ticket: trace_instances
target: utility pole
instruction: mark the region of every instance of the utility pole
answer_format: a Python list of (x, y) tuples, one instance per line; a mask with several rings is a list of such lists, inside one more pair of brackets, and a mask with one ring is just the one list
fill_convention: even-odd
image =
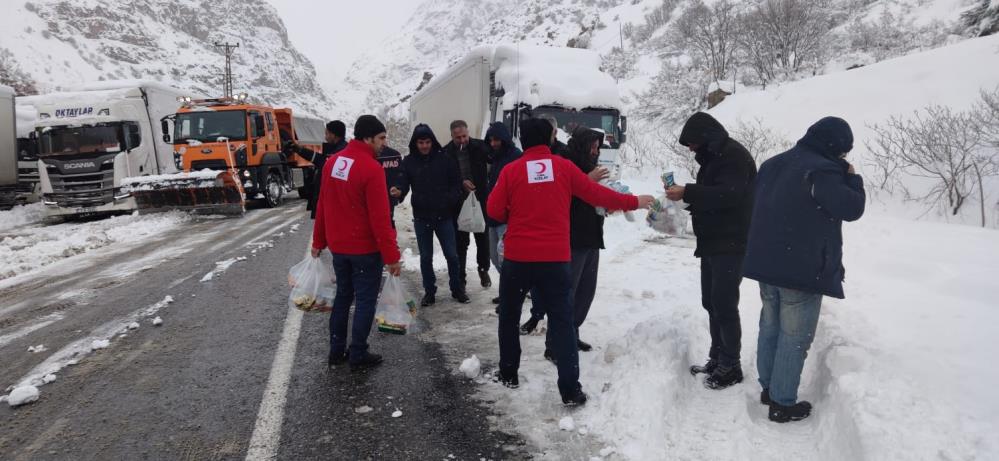
[(223, 48), (225, 56), (225, 72), (223, 80), (224, 91), (224, 97), (229, 99), (233, 98), (233, 85), (232, 76), (231, 59), (234, 49), (239, 47), (239, 43), (231, 44), (227, 42), (223, 44), (217, 42), (213, 45), (218, 48)]
[(623, 26), (621, 22), (619, 20), (619, 29), (620, 45), (620, 49), (622, 53), (624, 52), (623, 33)]

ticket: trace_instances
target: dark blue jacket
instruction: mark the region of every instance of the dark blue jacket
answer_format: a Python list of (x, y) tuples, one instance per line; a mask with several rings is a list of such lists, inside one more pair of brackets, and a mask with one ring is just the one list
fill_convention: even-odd
[[(410, 153), (403, 159), (402, 165), (403, 173), (400, 177), (401, 202), (412, 188), (413, 195), (411, 199), (414, 219), (447, 219), (454, 218), (461, 202), (462, 192), (459, 168), (456, 160), (446, 154), (429, 126), (424, 124), (420, 124), (415, 127), (409, 146)], [(427, 155), (420, 154), (416, 146), (417, 139), (424, 139), (429, 137), (432, 141), (431, 152)]]
[[(510, 163), (521, 157), (522, 151), (515, 146), (508, 128), (501, 122), (495, 122), (491, 124), (486, 133), (485, 140), (488, 145), (492, 138), (498, 139), (503, 143), (499, 151), (493, 150), (490, 146), (490, 152), (488, 159), (491, 165), (488, 174), (487, 195), (491, 193), (497, 182), (500, 174), (503, 168)], [(487, 214), (486, 220), (488, 227), (497, 227), (504, 224), (491, 219)]]
[[(378, 155), (378, 160), (385, 171), (387, 188), (389, 191), (393, 187), (401, 189), (404, 174), (402, 166), (402, 156), (400, 152), (387, 146), (386, 145)], [(391, 207), (396, 207), (401, 200), (390, 196), (389, 197)]]
[(761, 166), (755, 187), (755, 202), (744, 267), (744, 276), (767, 284), (840, 298), (844, 298), (842, 283), (845, 278), (845, 270), (842, 264), (842, 221), (855, 221), (863, 215), (866, 199), (862, 177), (848, 173), (849, 164), (840, 157), (852, 148), (853, 137), (849, 125), (842, 119), (827, 116), (813, 125), (795, 147), (767, 161)]

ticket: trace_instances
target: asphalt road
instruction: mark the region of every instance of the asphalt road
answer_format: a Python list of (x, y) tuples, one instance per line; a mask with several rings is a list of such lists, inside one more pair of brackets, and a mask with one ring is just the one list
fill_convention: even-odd
[[(255, 210), (239, 219), (197, 221), (139, 245), (114, 249), (80, 258), (68, 269), (45, 271), (31, 282), (0, 290), (0, 389), (18, 382), (40, 364), (98, 333), (112, 331), (134, 318), (142, 327), (113, 337), (109, 348), (78, 356), (79, 363), (58, 371), (56, 381), (41, 387), (40, 401), (13, 409), (0, 404), (0, 460), (53, 459), (242, 459), (246, 456), (287, 314), (286, 270), (303, 257), (312, 230), (302, 201), (293, 201), (276, 210)], [(415, 337), (372, 334), (372, 349), (386, 355), (386, 364), (366, 372), (351, 372), (345, 366), (327, 371), (328, 314), (304, 315), (290, 376), (276, 456), (280, 459), (524, 459), (531, 450), (519, 438), (496, 429), (495, 416), (471, 397), (472, 385), (453, 375), (438, 345)], [(156, 313), (165, 323), (156, 328), (142, 311), (168, 296), (175, 300)], [(221, 260), (245, 257), (209, 281), (200, 281)], [(29, 354), (27, 347), (44, 343), (48, 351)], [(443, 301), (436, 309), (451, 308)], [(371, 412), (356, 411), (367, 405)]]

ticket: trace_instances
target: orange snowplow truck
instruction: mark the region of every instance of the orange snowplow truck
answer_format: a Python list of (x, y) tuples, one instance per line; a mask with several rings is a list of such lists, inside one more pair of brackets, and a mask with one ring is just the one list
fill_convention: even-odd
[(174, 145), (174, 162), (183, 173), (144, 178), (129, 186), (141, 210), (181, 209), (224, 214), (242, 214), (247, 200), (259, 200), (269, 207), (279, 206), (286, 194), (296, 189), (301, 197), (306, 198), (304, 169), (315, 168), (310, 159), (299, 156), (295, 145), (320, 153), (326, 125), (320, 120), (294, 116), (291, 109), (280, 109), (249, 103), (241, 97), (197, 100), (182, 98), (182, 106), (176, 113), (161, 120), (165, 141)]

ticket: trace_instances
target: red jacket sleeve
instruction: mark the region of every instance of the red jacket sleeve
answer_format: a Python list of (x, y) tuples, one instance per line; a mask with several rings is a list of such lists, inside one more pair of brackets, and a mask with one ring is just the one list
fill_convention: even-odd
[(371, 169), (364, 185), (364, 191), (370, 227), (373, 233), (384, 264), (393, 264), (398, 262), (401, 258), (396, 239), (396, 232), (391, 225), (389, 197), (386, 192), (387, 187), (384, 170), (380, 167), (376, 169)]
[(595, 207), (602, 207), (611, 210), (619, 210), (630, 211), (638, 208), (638, 197), (628, 194), (622, 194), (593, 181), (578, 168), (570, 162), (566, 161), (570, 167), (566, 168), (562, 168), (562, 171), (568, 171), (573, 195)]
[(486, 210), (490, 218), (501, 223), (506, 223), (508, 220), (508, 212), (509, 202), (507, 180), (508, 175), (506, 173), (511, 169), (505, 168), (500, 173), (499, 177), (495, 186), (488, 196)]
[[(314, 222), (312, 247), (321, 250), (327, 247), (326, 228), (325, 224), (326, 216), (324, 209), (324, 203), (322, 198), (324, 190), (320, 189), (316, 204), (316, 216)], [(327, 180), (331, 171), (333, 162), (328, 162), (321, 171), (320, 183)]]

